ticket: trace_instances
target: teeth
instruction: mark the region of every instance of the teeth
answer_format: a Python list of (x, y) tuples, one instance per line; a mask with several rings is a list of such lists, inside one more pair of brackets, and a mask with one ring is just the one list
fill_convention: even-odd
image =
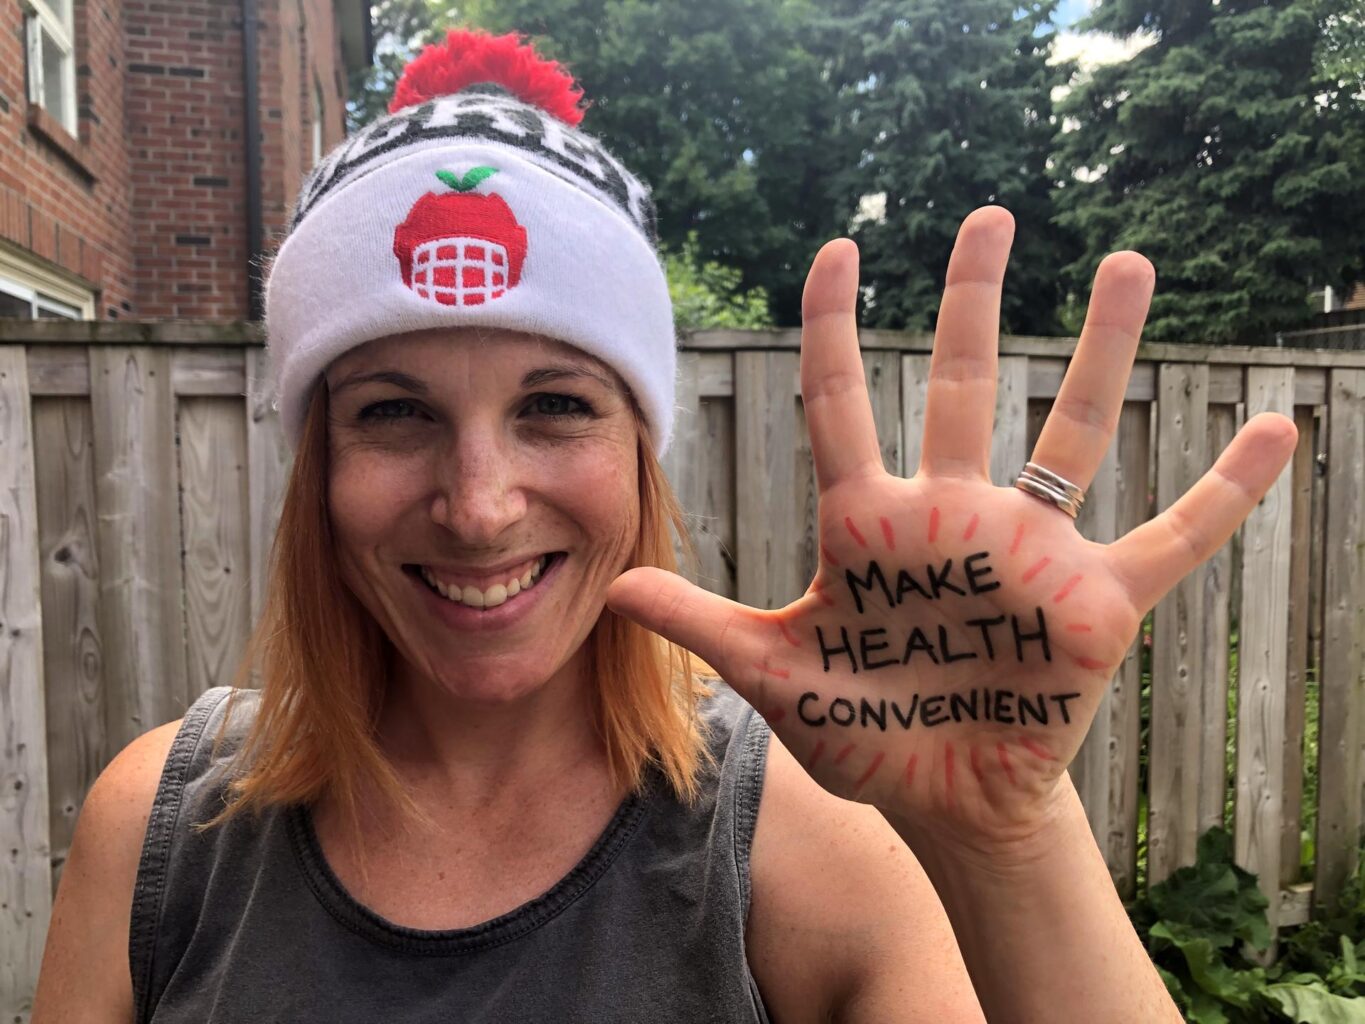
[(485, 591), (471, 585), (460, 588), (456, 586), (448, 586), (435, 579), (424, 566), (420, 570), (423, 579), (446, 598), (476, 608), (492, 608), (500, 605), (521, 592), (531, 588), (540, 578), (548, 562), (549, 555), (542, 557), (520, 577), (512, 577), (504, 583), (493, 584)]

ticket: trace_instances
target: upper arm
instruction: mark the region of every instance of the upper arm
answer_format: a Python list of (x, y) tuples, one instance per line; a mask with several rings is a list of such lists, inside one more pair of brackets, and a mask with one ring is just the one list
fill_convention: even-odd
[(875, 808), (835, 798), (814, 782), (774, 736), (770, 743), (768, 763), (751, 856), (752, 904), (746, 933), (750, 965), (767, 1004), (778, 1021), (921, 1022), (980, 1022), (984, 1019), (941, 901), (914, 856)]
[(152, 730), (127, 745), (101, 773), (83, 803), (54, 904), (36, 995), (31, 1024), (128, 1024), (135, 1018), (128, 952), (132, 899), (144, 836), (164, 763), (180, 724), (178, 720)]

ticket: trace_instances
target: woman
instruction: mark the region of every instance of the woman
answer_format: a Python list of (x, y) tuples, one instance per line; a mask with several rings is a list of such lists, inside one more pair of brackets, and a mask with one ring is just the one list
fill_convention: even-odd
[[(389, 117), (339, 149), (313, 174), (271, 274), (268, 327), (283, 423), (297, 450), (272, 565), (271, 597), (248, 660), (262, 665), (263, 691), (212, 689), (185, 716), (132, 743), (104, 772), (86, 800), (54, 913), (33, 1021), (641, 1021), (1179, 1021), (1118, 900), (1066, 772), (1145, 610), (1228, 538), (1289, 459), (1295, 430), (1282, 416), (1253, 418), (1202, 481), (1164, 514), (1108, 547), (1082, 540), (1071, 521), (1112, 437), (1154, 281), (1149, 263), (1129, 252), (1101, 264), (1080, 344), (1030, 463), (1013, 489), (988, 483), (1000, 292), (1013, 226), (1003, 209), (982, 208), (965, 220), (950, 262), (935, 342), (918, 474), (895, 479), (882, 468), (857, 345), (857, 249), (838, 239), (817, 254), (804, 290), (801, 382), (820, 491), (821, 568), (804, 597), (778, 611), (747, 608), (693, 587), (673, 572), (668, 527), (680, 521), (657, 462), (672, 428), (673, 335), (647, 191), (576, 125), (578, 92), (515, 41), (456, 33), (409, 69)], [(689, 650), (732, 686), (695, 681)]]

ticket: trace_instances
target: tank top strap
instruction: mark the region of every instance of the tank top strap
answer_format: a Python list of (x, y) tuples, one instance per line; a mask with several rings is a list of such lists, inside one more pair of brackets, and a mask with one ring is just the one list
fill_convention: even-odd
[[(166, 758), (145, 833), (134, 890), (129, 932), (129, 957), (136, 1021), (150, 1020), (157, 949), (173, 853), (180, 832), (187, 826), (184, 813), (187, 790), (197, 788), (210, 773), (213, 763), (225, 763), (245, 737), (259, 699), (259, 691), (221, 686), (204, 691), (186, 712)], [(222, 729), (222, 742), (215, 757), (215, 740)], [(233, 720), (225, 730), (224, 720), (230, 711)]]

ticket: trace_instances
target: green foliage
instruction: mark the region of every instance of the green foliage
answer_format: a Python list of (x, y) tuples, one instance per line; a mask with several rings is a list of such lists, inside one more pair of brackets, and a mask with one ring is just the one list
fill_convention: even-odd
[(665, 251), (664, 259), (676, 327), (680, 330), (696, 330), (712, 328), (759, 328), (773, 326), (766, 293), (761, 287), (741, 291), (739, 271), (700, 258), (695, 232), (692, 232), (678, 253)]
[(1069, 66), (1048, 64), (1054, 0), (824, 0), (831, 14), (823, 41), (840, 94), (837, 156), (829, 168), (842, 203), (850, 210), (864, 194), (885, 196), (885, 216), (860, 219), (851, 231), (862, 252), (862, 280), (869, 294), (863, 322), (874, 327), (923, 329), (933, 327), (953, 241), (962, 218), (976, 207), (997, 202), (1012, 211), (1017, 223), (1015, 245), (1001, 310), (1005, 328), (1016, 333), (1051, 333), (1057, 329), (1058, 269), (1073, 257), (1066, 238), (1051, 225), (1050, 176), (1045, 166), (1052, 144), (1051, 90), (1068, 79)]
[(1365, 247), (1357, 230), (1365, 214), (1365, 91), (1353, 90), (1347, 70), (1358, 66), (1358, 0), (1100, 0), (1089, 26), (1123, 36), (1142, 29), (1156, 41), (1125, 63), (1101, 67), (1076, 85), (1057, 109), (1077, 127), (1057, 137), (1057, 221), (1083, 238), (1085, 252), (1067, 268), (1071, 289), (1082, 294), (1101, 256), (1115, 247), (1138, 249), (1154, 260), (1160, 278), (1145, 336), (1153, 340), (1228, 341), (1257, 336), (1304, 322), (1311, 312), (1305, 298), (1308, 283), (1343, 285), (1365, 278)]
[(432, 21), (430, 0), (380, 0), (370, 6), (376, 41), (374, 64), (350, 75), (347, 111), (347, 132), (354, 132), (384, 114), (403, 67), (430, 37)]
[(1180, 869), (1152, 889), (1130, 909), (1136, 926), (1147, 938), (1148, 948), (1172, 996), (1193, 1024), (1266, 1024), (1282, 1020), (1312, 1024), (1365, 1024), (1365, 974), (1359, 969), (1365, 956), (1365, 942), (1355, 939), (1365, 931), (1365, 904), (1358, 875), (1333, 912), (1287, 935), (1280, 960), (1267, 967), (1246, 958), (1245, 949), (1266, 951), (1271, 939), (1266, 916), (1267, 903), (1254, 877), (1233, 864), (1231, 838), (1219, 827), (1200, 837), (1195, 865)]

